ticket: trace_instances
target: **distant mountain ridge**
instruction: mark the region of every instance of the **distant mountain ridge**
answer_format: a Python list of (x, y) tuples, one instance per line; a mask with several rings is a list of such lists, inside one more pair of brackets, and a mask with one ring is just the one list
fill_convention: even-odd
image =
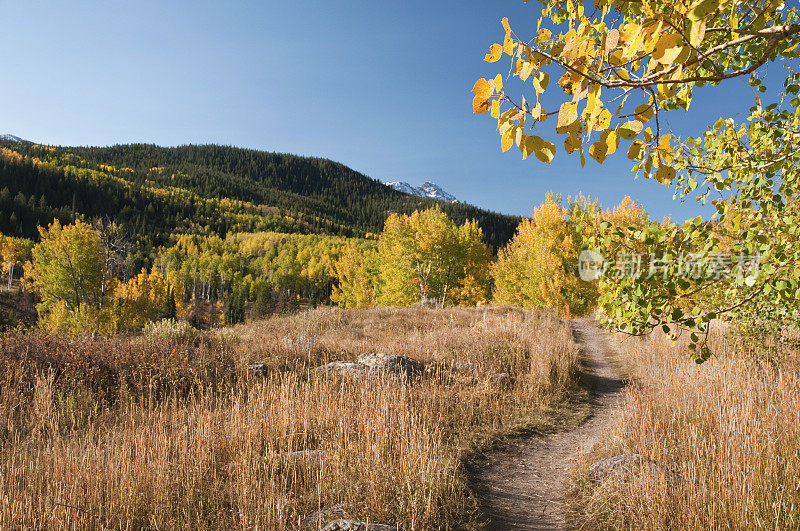
[(179, 234), (219, 235), (223, 239), (227, 233), (264, 231), (366, 237), (380, 233), (388, 216), (437, 206), (456, 222), (475, 219), (483, 230), (486, 243), (497, 249), (511, 239), (521, 218), (492, 212), (464, 203), (432, 199), (430, 195), (418, 196), (403, 193), (332, 160), (216, 145), (192, 145), (161, 147), (150, 144), (117, 145), (108, 147), (68, 147), (48, 146), (0, 138), (0, 147), (6, 148), (0, 155), (0, 233), (37, 239), (37, 226), (47, 226), (55, 218), (67, 223), (76, 217), (109, 219), (118, 222), (143, 253), (170, 242)]
[(435, 183), (428, 181), (417, 187), (415, 187), (404, 181), (391, 181), (384, 184), (400, 192), (420, 197), (424, 197), (449, 202), (456, 202), (459, 200), (454, 196), (446, 192)]
[(0, 134), (0, 141), (11, 142), (26, 142), (28, 141), (20, 137), (10, 134)]

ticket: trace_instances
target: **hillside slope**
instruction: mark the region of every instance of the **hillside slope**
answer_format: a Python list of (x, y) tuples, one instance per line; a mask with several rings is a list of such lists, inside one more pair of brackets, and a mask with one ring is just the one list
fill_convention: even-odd
[(54, 217), (67, 221), (75, 214), (116, 219), (135, 235), (144, 247), (165, 244), (173, 233), (225, 234), (229, 231), (252, 231), (263, 230), (360, 236), (379, 232), (388, 214), (438, 205), (459, 223), (466, 219), (478, 220), (490, 245), (498, 248), (512, 237), (519, 219), (482, 210), (470, 205), (409, 196), (396, 191), (343, 165), (330, 160), (212, 145), (165, 148), (147, 144), (121, 145), (103, 148), (79, 147), (48, 147), (25, 142), (0, 141), (0, 233), (36, 237), (36, 225), (49, 223)]

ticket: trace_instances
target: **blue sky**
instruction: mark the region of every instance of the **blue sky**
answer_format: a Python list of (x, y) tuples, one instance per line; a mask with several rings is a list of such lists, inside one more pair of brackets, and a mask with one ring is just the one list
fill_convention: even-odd
[[(379, 180), (404, 180), (416, 185), (431, 179), (460, 199), (499, 212), (528, 215), (548, 190), (571, 196), (583, 191), (610, 207), (627, 194), (644, 204), (653, 216), (691, 217), (702, 211), (693, 203), (682, 206), (673, 200), (671, 191), (653, 182), (633, 179), (625, 153), (618, 153), (601, 166), (590, 160), (585, 168), (563, 152), (563, 137), (550, 136), (560, 148), (555, 161), (547, 166), (532, 158), (523, 162), (517, 149), (502, 154), (493, 121), (486, 115), (472, 115), (470, 90), (476, 78), (493, 76), (507, 67), (481, 61), (491, 43), (503, 40), (500, 18), (507, 15), (515, 28), (535, 27), (539, 4), (508, 0), (487, 2), (423, 1), (385, 2), (339, 1), (128, 1), (0, 0), (0, 48), (3, 60), (0, 89), (0, 133), (7, 132), (41, 143), (64, 145), (108, 145), (116, 143), (145, 142), (167, 145), (214, 143), (331, 158)], [(724, 90), (697, 89), (690, 113), (672, 112), (667, 122), (679, 134), (698, 134), (710, 119), (744, 113), (755, 101), (745, 80), (730, 82)]]

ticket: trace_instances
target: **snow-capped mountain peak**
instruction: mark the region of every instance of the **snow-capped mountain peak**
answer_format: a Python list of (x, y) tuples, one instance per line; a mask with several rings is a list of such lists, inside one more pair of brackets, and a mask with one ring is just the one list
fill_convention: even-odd
[(0, 141), (15, 142), (25, 142), (26, 140), (11, 134), (0, 134)]
[(450, 202), (455, 202), (457, 201), (456, 197), (446, 192), (440, 187), (434, 183), (429, 181), (422, 184), (421, 186), (415, 187), (406, 182), (400, 181), (395, 181), (393, 182), (386, 182), (384, 184), (400, 192), (421, 197), (425, 197)]

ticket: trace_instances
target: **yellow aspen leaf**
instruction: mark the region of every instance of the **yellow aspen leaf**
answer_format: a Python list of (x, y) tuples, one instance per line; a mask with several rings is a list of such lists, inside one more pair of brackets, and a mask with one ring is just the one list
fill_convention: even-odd
[(676, 171), (673, 167), (666, 165), (662, 164), (656, 172), (654, 178), (660, 183), (666, 185), (670, 184), (676, 175)]
[(503, 88), (503, 79), (501, 74), (497, 74), (497, 75), (494, 79), (494, 87), (497, 92), (500, 92)]
[(607, 147), (606, 143), (601, 140), (598, 140), (590, 146), (589, 151), (590, 156), (594, 159), (599, 163), (602, 164), (606, 158), (607, 154)]
[(557, 131), (561, 128), (567, 128), (578, 119), (577, 110), (577, 103), (565, 102), (560, 107), (557, 122)]
[(639, 160), (643, 157), (644, 151), (644, 144), (641, 140), (637, 140), (632, 142), (628, 150), (627, 157), (632, 160)]
[(499, 44), (493, 44), (490, 48), (490, 53), (486, 54), (484, 60), (491, 63), (497, 62), (501, 57), (503, 53), (503, 46)]
[(527, 136), (524, 136), (523, 141), (519, 144), (519, 148), (522, 153), (522, 160), (526, 160), (528, 156), (532, 151), (531, 144), (531, 137)]
[(619, 126), (618, 131), (619, 136), (626, 140), (633, 140), (642, 130), (643, 126), (642, 122), (635, 120), (630, 120)]
[(660, 137), (657, 145), (658, 149), (662, 150), (670, 148), (670, 144), (671, 136), (672, 135), (666, 134)]
[(706, 24), (705, 20), (701, 20), (697, 21), (690, 21), (690, 44), (695, 47), (699, 46), (702, 42), (705, 36)]
[(564, 143), (565, 151), (570, 154), (581, 148), (582, 143), (579, 135), (575, 134), (571, 134), (565, 138)]
[(533, 71), (534, 67), (533, 63), (529, 61), (525, 61), (522, 65), (519, 76), (522, 81), (526, 81)]
[(548, 73), (540, 71), (534, 77), (532, 82), (537, 93), (541, 94), (545, 91), (549, 83), (550, 78)]
[(601, 137), (601, 141), (605, 143), (607, 147), (607, 154), (609, 155), (613, 154), (616, 150), (619, 144), (619, 138), (615, 130), (606, 130)]
[(649, 143), (654, 137), (652, 130), (648, 127), (643, 132), (643, 136), (645, 140), (645, 141)]
[(580, 152), (580, 157), (581, 167), (585, 167), (586, 161), (583, 147), (581, 147)]
[(511, 129), (510, 129), (504, 133), (501, 138), (501, 148), (503, 152), (507, 151), (513, 146), (514, 140), (511, 133)]
[(600, 131), (607, 130), (610, 124), (611, 117), (611, 113), (606, 109), (604, 109), (600, 112), (594, 127), (595, 130)]
[(645, 173), (649, 175), (651, 172), (653, 167), (654, 159), (653, 155), (651, 154), (652, 155), (648, 156), (645, 162), (644, 167)]
[(540, 103), (536, 102), (538, 103), (531, 109), (531, 114), (532, 118), (536, 120), (540, 120), (542, 117), (542, 109)]
[(483, 78), (479, 78), (475, 83), (471, 92), (475, 93), (475, 96), (485, 100), (492, 96), (494, 90), (490, 82)]
[(631, 79), (628, 71), (624, 69), (620, 69), (616, 71), (616, 75), (620, 78), (624, 80), (628, 81)]
[(593, 112), (598, 101), (599, 95), (600, 95), (601, 87), (599, 84), (592, 84), (587, 91), (587, 104), (586, 108), (589, 112)]
[(607, 53), (617, 47), (620, 37), (620, 32), (616, 29), (611, 29), (606, 35), (604, 47), (604, 51)]
[(547, 42), (551, 39), (552, 35), (551, 31), (546, 28), (542, 28), (537, 32), (536, 42), (541, 45)]
[(536, 157), (541, 161), (547, 163), (549, 163), (554, 159), (556, 148), (555, 144), (547, 141), (535, 135), (531, 135), (533, 146), (533, 150)]
[(656, 43), (653, 53), (653, 59), (662, 64), (668, 65), (674, 63), (683, 52), (685, 47), (681, 44), (683, 41), (682, 36), (676, 33), (668, 33), (660, 38)]
[(492, 101), (490, 113), (492, 117), (496, 119), (499, 118), (499, 100), (495, 99), (496, 100)]
[(514, 52), (515, 44), (513, 39), (510, 33), (506, 33), (503, 46), (503, 49), (506, 54), (511, 56)]
[(694, 21), (698, 21), (706, 18), (719, 7), (719, 0), (698, 0), (691, 5), (688, 15), (689, 20)]
[(641, 104), (634, 109), (635, 119), (643, 123), (648, 121), (654, 117), (654, 111), (651, 105), (647, 104)]
[(501, 22), (502, 25), (506, 33), (508, 33), (511, 31), (508, 19), (507, 17), (504, 17)]
[(473, 113), (488, 113), (490, 105), (488, 100), (484, 99), (477, 95), (473, 98)]
[(676, 94), (678, 86), (677, 84), (659, 84), (657, 87), (657, 92), (661, 100), (665, 100), (670, 99)]
[(645, 32), (643, 31), (642, 27), (637, 24), (628, 24), (629, 31), (625, 37), (625, 46), (622, 59), (627, 60), (635, 56), (638, 52), (640, 48), (641, 42)]
[(514, 139), (517, 146), (521, 146), (523, 138), (525, 137), (524, 132), (522, 127), (516, 127), (514, 131)]

